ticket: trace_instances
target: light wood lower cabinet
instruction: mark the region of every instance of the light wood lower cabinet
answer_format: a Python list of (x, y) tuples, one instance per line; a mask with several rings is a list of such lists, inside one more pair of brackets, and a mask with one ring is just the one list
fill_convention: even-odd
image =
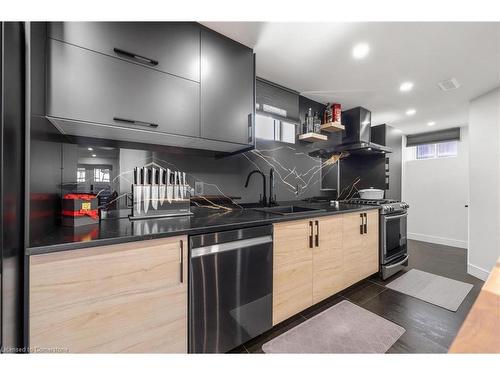
[(340, 291), (343, 287), (343, 254), (342, 239), (343, 235), (342, 228), (342, 218), (339, 214), (333, 216), (320, 218), (314, 221), (315, 230), (320, 233), (315, 233), (315, 242), (318, 238), (318, 244), (313, 249), (313, 305), (328, 297)]
[(343, 215), (343, 232), (344, 236), (343, 247), (344, 260), (343, 273), (343, 287), (346, 288), (367, 277), (377, 272), (379, 268), (379, 215), (377, 210), (370, 210), (370, 211), (359, 213), (351, 213)]
[(178, 237), (36, 255), (30, 257), (29, 313), (29, 335), (31, 348), (57, 348), (77, 353), (110, 353), (125, 352), (148, 353), (187, 353), (187, 236)]
[(360, 212), (334, 215), (274, 224), (273, 299), (273, 321), (274, 325), (325, 299), (347, 287), (377, 272), (379, 267), (379, 254), (378, 209)]
[(274, 224), (273, 261), (273, 324), (276, 324), (312, 305), (312, 248), (310, 244), (313, 228), (309, 219), (289, 222)]

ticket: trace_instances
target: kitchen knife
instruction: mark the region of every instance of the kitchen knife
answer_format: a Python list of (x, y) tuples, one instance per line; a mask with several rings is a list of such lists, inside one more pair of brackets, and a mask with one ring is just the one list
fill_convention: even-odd
[(178, 173), (179, 187), (179, 197), (180, 199), (184, 199), (184, 191), (182, 181), (182, 172), (179, 171)]
[(179, 199), (183, 199), (182, 179), (182, 174), (179, 170), (177, 175), (178, 179), (178, 197)]
[(187, 199), (187, 195), (188, 187), (186, 183), (186, 173), (184, 172), (182, 172), (183, 182), (183, 198), (186, 199)]
[(157, 172), (157, 168), (152, 167), (154, 168), (151, 168), (151, 190), (152, 208), (155, 210), (159, 209), (158, 208), (158, 194), (159, 192), (158, 187)]
[(134, 168), (133, 185), (133, 204), (135, 209), (137, 213), (137, 215), (140, 215), (141, 211), (141, 197), (142, 187), (138, 184), (140, 184), (140, 179), (138, 166)]
[(163, 203), (165, 199), (166, 188), (165, 183), (165, 169), (161, 168), (159, 170), (159, 197), (160, 205), (163, 205)]
[(171, 203), (173, 194), (172, 177), (171, 169), (167, 168), (166, 184), (167, 184), (166, 188), (167, 198), (168, 202)]
[(151, 189), (149, 175), (149, 168), (144, 168), (143, 171), (143, 187), (144, 207), (144, 211), (146, 215), (147, 213), (149, 208), (150, 198), (150, 193)]
[(178, 181), (178, 173), (176, 170), (174, 173), (174, 177), (173, 194), (174, 192), (173, 197), (174, 201), (179, 199)]

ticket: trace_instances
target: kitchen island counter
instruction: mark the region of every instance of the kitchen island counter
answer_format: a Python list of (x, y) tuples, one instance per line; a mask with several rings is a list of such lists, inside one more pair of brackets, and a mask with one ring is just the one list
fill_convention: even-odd
[(301, 201), (297, 202), (280, 202), (280, 206), (294, 205), (321, 209), (323, 211), (313, 211), (296, 215), (279, 215), (267, 212), (257, 211), (251, 208), (226, 210), (203, 207), (192, 207), (193, 215), (164, 218), (137, 220), (132, 221), (127, 218), (111, 218), (103, 220), (98, 224), (77, 228), (73, 228), (58, 226), (51, 231), (31, 239), (30, 247), (26, 251), (26, 255), (32, 255), (60, 251), (77, 249), (167, 237), (172, 236), (201, 234), (224, 230), (229, 230), (275, 223), (279, 222), (304, 219), (360, 211), (365, 211), (380, 208), (376, 207), (340, 203), (338, 207), (332, 206), (328, 203), (307, 203)]

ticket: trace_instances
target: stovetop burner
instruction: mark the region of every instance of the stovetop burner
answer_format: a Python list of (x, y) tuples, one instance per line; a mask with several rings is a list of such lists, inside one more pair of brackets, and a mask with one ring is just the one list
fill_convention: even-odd
[(400, 213), (405, 212), (409, 206), (407, 203), (396, 200), (390, 199), (385, 199), (375, 200), (356, 198), (352, 198), (344, 202), (350, 204), (364, 205), (373, 206), (377, 206), (381, 207), (380, 213), (383, 215), (387, 214)]
[(347, 199), (346, 203), (356, 204), (369, 205), (380, 206), (380, 205), (398, 203), (401, 201), (390, 199), (378, 199), (380, 200), (370, 199), (352, 198), (348, 200)]

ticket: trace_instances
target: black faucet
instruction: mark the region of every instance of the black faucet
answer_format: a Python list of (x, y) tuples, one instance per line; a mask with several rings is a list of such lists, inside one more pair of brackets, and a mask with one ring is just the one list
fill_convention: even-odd
[(266, 178), (264, 174), (261, 171), (257, 170), (253, 170), (248, 174), (245, 185), (245, 188), (247, 188), (249, 183), (250, 178), (253, 174), (257, 173), (261, 175), (263, 180), (263, 188), (260, 201), (259, 203), (263, 204), (264, 206), (267, 205), (266, 186)]
[(274, 192), (274, 169), (272, 168), (270, 169), (269, 178), (269, 202), (268, 206), (270, 207), (274, 205), (277, 205), (276, 198), (276, 196)]

